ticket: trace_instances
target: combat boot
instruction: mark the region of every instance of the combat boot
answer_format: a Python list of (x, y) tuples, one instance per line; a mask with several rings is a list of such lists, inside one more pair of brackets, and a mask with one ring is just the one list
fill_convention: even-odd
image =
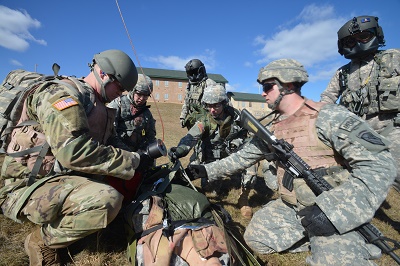
[(30, 266), (50, 266), (60, 265), (60, 259), (58, 254), (57, 249), (50, 248), (45, 245), (40, 233), (40, 228), (36, 229), (26, 237), (25, 244), (25, 250), (29, 257), (30, 262)]

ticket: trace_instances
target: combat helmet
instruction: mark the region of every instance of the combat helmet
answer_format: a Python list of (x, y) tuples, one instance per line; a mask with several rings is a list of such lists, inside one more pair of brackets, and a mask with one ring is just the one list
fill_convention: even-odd
[(193, 59), (189, 61), (185, 66), (186, 73), (190, 83), (192, 84), (196, 84), (202, 81), (207, 79), (207, 76), (206, 69), (203, 63), (198, 59)]
[(355, 17), (347, 22), (339, 29), (338, 33), (338, 52), (346, 58), (351, 59), (359, 57), (375, 52), (379, 47), (384, 46), (385, 41), (383, 32), (382, 28), (378, 25), (378, 17), (363, 15), (365, 16), (361, 16)]
[(103, 70), (106, 74), (114, 76), (118, 80), (125, 90), (129, 91), (133, 89), (137, 82), (138, 77), (138, 73), (135, 65), (131, 59), (127, 54), (120, 50), (108, 50), (95, 54), (93, 59), (95, 63), (97, 63), (101, 70)]
[(297, 61), (293, 59), (280, 59), (271, 62), (266, 66), (260, 69), (258, 76), (257, 82), (262, 84), (264, 80), (271, 79), (277, 79), (283, 83), (299, 83), (301, 86), (308, 82), (308, 74), (303, 65)]
[(228, 102), (228, 98), (226, 92), (226, 90), (224, 86), (220, 84), (214, 84), (216, 85), (207, 86), (204, 90), (202, 99), (202, 103), (205, 104), (209, 104), (224, 103)]
[(143, 74), (139, 74), (137, 83), (134, 88), (133, 91), (135, 93), (139, 93), (141, 94), (148, 95), (148, 96), (152, 93), (153, 89), (153, 83), (149, 76)]

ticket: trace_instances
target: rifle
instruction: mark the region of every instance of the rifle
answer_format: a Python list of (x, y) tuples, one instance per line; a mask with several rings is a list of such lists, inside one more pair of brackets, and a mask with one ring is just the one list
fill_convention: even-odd
[[(333, 188), (326, 180), (315, 171), (293, 151), (293, 145), (282, 139), (278, 139), (255, 118), (250, 112), (245, 109), (243, 109), (241, 113), (241, 118), (240, 123), (242, 127), (247, 129), (261, 139), (271, 147), (272, 147), (273, 153), (271, 154), (267, 154), (267, 160), (277, 160), (282, 166), (286, 172), (282, 183), (288, 190), (293, 191), (293, 178), (303, 178), (315, 195), (319, 196), (322, 192), (327, 191)], [(383, 253), (390, 255), (400, 266), (400, 257), (393, 251), (400, 248), (400, 243), (392, 239), (383, 236), (379, 229), (370, 223), (367, 223), (360, 226), (356, 229), (366, 241), (375, 245), (381, 249)], [(387, 242), (393, 243), (394, 247), (392, 248)]]

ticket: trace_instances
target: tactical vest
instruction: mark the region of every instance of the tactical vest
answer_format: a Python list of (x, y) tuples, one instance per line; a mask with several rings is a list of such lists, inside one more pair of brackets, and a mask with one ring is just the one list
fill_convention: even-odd
[[(274, 121), (271, 128), (275, 136), (279, 139), (284, 139), (294, 146), (293, 151), (297, 154), (313, 169), (320, 167), (325, 167), (338, 166), (340, 159), (334, 152), (332, 148), (324, 144), (318, 137), (315, 125), (319, 111), (325, 103), (318, 102), (314, 102), (310, 100), (306, 100), (301, 108), (292, 115), (281, 121)], [(308, 189), (311, 195), (301, 193), (305, 198), (297, 198), (296, 189), (301, 186), (306, 186), (303, 179), (295, 179), (294, 189), (291, 191), (287, 190), (282, 184), (282, 180), (285, 173), (284, 169), (278, 165), (277, 168), (277, 175), (279, 187), (279, 192), (283, 200), (293, 205), (297, 205), (297, 199), (301, 202), (308, 202), (309, 198), (306, 197), (314, 198), (314, 194)]]
[(192, 84), (188, 83), (187, 92), (185, 98), (186, 113), (184, 119), (185, 126), (189, 129), (200, 119), (205, 116), (208, 112), (203, 106), (201, 102), (203, 95), (204, 89), (208, 86), (217, 84), (213, 80), (208, 78), (204, 81), (200, 82), (197, 84)]
[(347, 108), (352, 112), (360, 116), (365, 114), (370, 115), (378, 113), (386, 113), (399, 112), (400, 108), (400, 71), (393, 66), (393, 62), (399, 58), (394, 58), (395, 54), (396, 54), (393, 49), (382, 51), (376, 53), (373, 59), (373, 65), (369, 66), (371, 69), (368, 76), (359, 87), (350, 87), (349, 84), (351, 62), (339, 69), (339, 75), (340, 93), (341, 97), (339, 103)]
[(245, 139), (247, 135), (247, 131), (243, 130), (240, 126), (236, 121), (240, 114), (239, 111), (230, 106), (225, 106), (226, 110), (229, 114), (225, 121), (217, 121), (208, 114), (207, 117), (206, 128), (209, 133), (207, 136), (202, 138), (202, 162), (212, 162), (226, 157), (233, 152), (234, 152), (243, 144)]
[[(96, 97), (92, 88), (82, 80), (79, 81), (74, 85), (66, 80), (63, 80), (73, 86), (67, 85), (68, 89), (73, 90), (78, 89), (81, 93), (80, 102), (84, 104), (89, 126), (89, 134), (93, 139), (104, 145), (113, 132), (113, 123), (115, 116), (115, 110), (107, 107)], [(7, 153), (13, 157), (16, 161), (20, 163), (22, 167), (26, 167), (31, 171), (32, 171), (40, 152), (36, 152), (25, 154), (19, 157), (14, 156), (12, 155), (34, 147), (42, 145), (46, 143), (46, 139), (39, 124), (19, 127), (13, 130), (10, 143), (7, 148)], [(38, 172), (38, 177), (42, 177), (49, 173), (53, 169), (56, 159), (49, 148)], [(27, 121), (31, 121), (26, 109), (26, 104), (25, 102), (22, 113), (18, 125)], [(11, 178), (13, 173), (9, 173), (6, 169), (2, 169), (2, 174), (3, 172), (6, 176), (9, 174)], [(39, 86), (36, 91), (37, 92), (41, 91)], [(58, 171), (62, 171), (66, 169), (58, 169)]]
[(131, 106), (133, 105), (132, 101), (128, 96), (124, 96), (119, 98), (120, 102), (120, 109), (118, 109), (119, 114), (117, 114), (116, 129), (117, 133), (123, 140), (133, 151), (137, 151), (141, 147), (146, 146), (146, 129), (152, 117), (145, 114), (148, 112), (149, 106), (143, 106), (136, 114), (132, 114), (131, 110)]

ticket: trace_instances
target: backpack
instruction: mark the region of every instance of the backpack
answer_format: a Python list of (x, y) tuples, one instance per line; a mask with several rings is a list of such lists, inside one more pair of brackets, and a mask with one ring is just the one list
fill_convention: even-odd
[(30, 72), (21, 69), (10, 71), (9, 73), (0, 85), (0, 153), (5, 153), (8, 144), (10, 140), (9, 137), (12, 130), (16, 125), (21, 115), (23, 104), (32, 89), (41, 83), (48, 80), (55, 79), (55, 76), (47, 76), (34, 72)]
[[(6, 77), (0, 85), (0, 154), (6, 154), (12, 157), (16, 157), (39, 151), (39, 156), (29, 176), (29, 180), (27, 184), (30, 185), (34, 182), (38, 173), (44, 157), (49, 148), (49, 144), (47, 143), (19, 152), (7, 154), (7, 147), (11, 139), (11, 133), (14, 128), (30, 125), (37, 125), (38, 123), (33, 120), (24, 121), (18, 125), (17, 124), (21, 116), (24, 103), (27, 97), (39, 87), (44, 88), (52, 84), (57, 83), (73, 88), (77, 89), (83, 94), (82, 102), (85, 107), (86, 114), (89, 114), (94, 105), (95, 97), (94, 92), (81, 85), (79, 80), (71, 76), (59, 76), (58, 73), (60, 66), (55, 63), (52, 68), (55, 75), (46, 75), (19, 69), (11, 71)], [(68, 82), (62, 80), (68, 78)]]

